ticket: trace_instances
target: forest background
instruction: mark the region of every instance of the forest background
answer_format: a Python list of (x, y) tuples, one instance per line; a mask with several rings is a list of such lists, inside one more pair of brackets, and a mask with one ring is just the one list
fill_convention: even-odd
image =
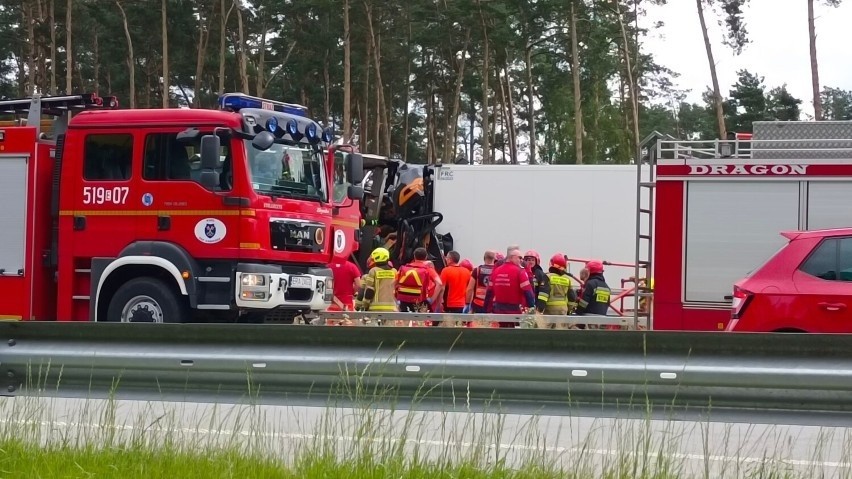
[[(809, 119), (852, 120), (852, 91), (820, 84), (814, 7), (838, 8), (843, 0), (807, 0), (810, 64), (791, 68), (791, 73), (811, 76), (812, 98), (795, 98), (784, 85), (766, 85), (760, 73), (739, 69), (734, 85), (720, 85), (716, 69), (719, 45), (708, 26), (719, 25), (724, 33), (723, 47), (738, 55), (750, 42), (745, 9), (750, 0), (667, 0), (694, 3), (694, 17), (686, 19), (704, 34), (704, 52), (708, 87), (699, 103), (686, 102), (687, 92), (675, 88), (678, 72), (656, 62), (653, 54), (642, 47), (644, 38), (661, 25), (648, 18), (648, 8), (665, 7), (664, 0), (0, 0), (0, 97), (90, 92), (117, 96), (123, 108), (214, 107), (221, 92), (238, 92), (306, 105), (313, 117), (365, 151), (414, 162), (533, 163), (628, 163), (642, 139), (655, 130), (682, 139), (724, 138), (731, 132), (751, 132), (752, 121)], [(813, 105), (813, 116), (802, 113), (803, 101)]]

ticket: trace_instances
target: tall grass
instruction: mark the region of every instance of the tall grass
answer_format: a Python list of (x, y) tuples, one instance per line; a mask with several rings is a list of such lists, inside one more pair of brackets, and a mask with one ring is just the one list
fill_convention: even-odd
[[(483, 408), (474, 407), (465, 391), (450, 391), (461, 412), (429, 411), (395, 407), (393, 388), (384, 389), (369, 370), (341, 372), (341, 381), (324, 406), (306, 407), (267, 406), (258, 403), (258, 387), (247, 374), (247, 395), (241, 404), (206, 404), (157, 401), (148, 402), (119, 400), (113, 395), (105, 399), (72, 399), (52, 397), (46, 388), (49, 367), (29, 371), (32, 379), (25, 396), (0, 398), (0, 477), (225, 478), (489, 478), (654, 479), (690, 477), (703, 478), (781, 478), (852, 477), (849, 434), (845, 428), (799, 428), (653, 419), (655, 410), (648, 404), (646, 417), (609, 419), (573, 416), (557, 417), (503, 413), (497, 397)], [(438, 386), (424, 384), (413, 405), (426, 401)], [(122, 389), (117, 377), (113, 392)]]

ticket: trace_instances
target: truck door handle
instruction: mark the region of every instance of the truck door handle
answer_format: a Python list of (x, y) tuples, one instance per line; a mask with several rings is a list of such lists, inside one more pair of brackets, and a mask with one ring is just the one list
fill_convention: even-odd
[(840, 311), (846, 309), (846, 305), (842, 303), (835, 303), (822, 302), (818, 303), (819, 307), (828, 311)]

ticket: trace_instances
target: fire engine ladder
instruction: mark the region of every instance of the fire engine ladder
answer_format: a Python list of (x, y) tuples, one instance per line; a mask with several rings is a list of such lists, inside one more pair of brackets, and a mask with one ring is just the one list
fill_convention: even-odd
[[(68, 123), (73, 113), (84, 110), (95, 109), (114, 109), (119, 106), (115, 96), (100, 97), (93, 93), (77, 95), (42, 96), (37, 94), (26, 98), (0, 101), (0, 116), (9, 114), (19, 116), (26, 114), (26, 122), (22, 124), (18, 122), (19, 126), (34, 126), (37, 130), (38, 139), (56, 138), (67, 130)], [(52, 117), (51, 130), (51, 135), (42, 132), (42, 116)]]
[(637, 187), (635, 252), (636, 256), (634, 278), (635, 284), (633, 314), (634, 328), (638, 329), (641, 317), (647, 329), (652, 329), (653, 292), (651, 288), (651, 280), (653, 276), (652, 260), (653, 254), (654, 219), (654, 210), (656, 186), (656, 164), (659, 153), (659, 140), (673, 140), (674, 138), (655, 131), (642, 141), (635, 162), (637, 170)]

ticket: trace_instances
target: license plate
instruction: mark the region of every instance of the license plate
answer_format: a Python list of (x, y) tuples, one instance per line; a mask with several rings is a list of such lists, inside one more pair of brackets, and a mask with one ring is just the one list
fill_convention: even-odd
[(313, 287), (312, 281), (310, 277), (302, 276), (291, 276), (289, 280), (289, 286), (293, 288), (307, 288), (309, 289)]

